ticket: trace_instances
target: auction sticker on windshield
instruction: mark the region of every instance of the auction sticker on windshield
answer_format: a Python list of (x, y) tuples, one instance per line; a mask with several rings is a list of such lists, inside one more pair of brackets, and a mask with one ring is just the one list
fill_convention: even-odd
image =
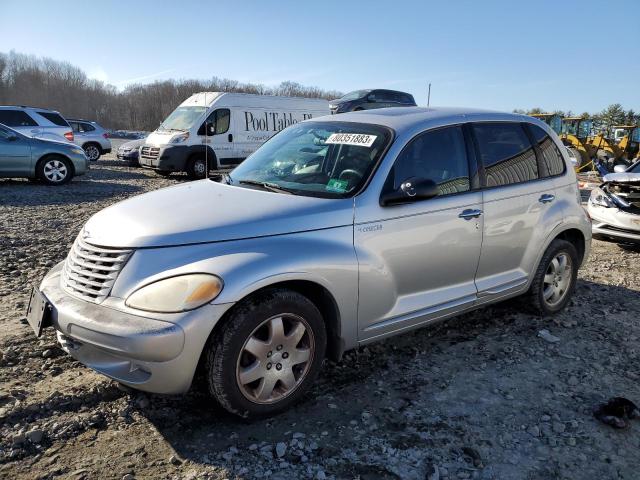
[(325, 142), (327, 144), (340, 144), (360, 146), (369, 147), (373, 144), (377, 137), (376, 135), (361, 134), (353, 133), (334, 133), (329, 136)]

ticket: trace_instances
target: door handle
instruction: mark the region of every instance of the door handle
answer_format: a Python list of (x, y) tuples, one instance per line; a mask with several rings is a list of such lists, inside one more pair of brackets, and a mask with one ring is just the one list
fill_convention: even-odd
[(228, 135), (228, 142), (233, 142), (233, 136), (230, 132)]
[(465, 209), (457, 216), (466, 220), (470, 220), (472, 218), (478, 218), (483, 213), (482, 210), (474, 209)]
[(549, 203), (555, 200), (555, 195), (549, 194), (545, 194), (541, 195), (538, 201), (544, 204)]

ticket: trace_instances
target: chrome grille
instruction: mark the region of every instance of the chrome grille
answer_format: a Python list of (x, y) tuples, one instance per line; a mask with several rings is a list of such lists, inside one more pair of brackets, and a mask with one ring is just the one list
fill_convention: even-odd
[(61, 280), (62, 287), (71, 294), (96, 303), (100, 303), (108, 296), (119, 273), (131, 254), (132, 250), (96, 246), (88, 243), (78, 237), (74, 243), (67, 257), (62, 271)]
[(159, 147), (155, 147), (143, 146), (141, 149), (140, 155), (145, 158), (156, 159), (158, 158), (160, 149)]

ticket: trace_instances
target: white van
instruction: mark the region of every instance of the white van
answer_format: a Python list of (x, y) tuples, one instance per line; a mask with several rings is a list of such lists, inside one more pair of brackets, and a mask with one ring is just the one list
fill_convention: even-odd
[(186, 171), (191, 178), (204, 178), (207, 171), (231, 168), (241, 162), (272, 136), (286, 127), (304, 120), (330, 114), (328, 100), (216, 92), (201, 92), (193, 95), (176, 108), (146, 140), (140, 149), (139, 162), (142, 167), (154, 169), (160, 175), (168, 175), (172, 172)]

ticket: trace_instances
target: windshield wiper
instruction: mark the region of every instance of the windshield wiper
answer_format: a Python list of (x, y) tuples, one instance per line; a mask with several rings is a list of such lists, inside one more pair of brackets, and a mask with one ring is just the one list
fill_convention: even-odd
[(257, 186), (269, 191), (279, 193), (285, 193), (292, 194), (293, 191), (285, 188), (275, 183), (265, 182), (254, 180), (239, 180), (238, 184)]

